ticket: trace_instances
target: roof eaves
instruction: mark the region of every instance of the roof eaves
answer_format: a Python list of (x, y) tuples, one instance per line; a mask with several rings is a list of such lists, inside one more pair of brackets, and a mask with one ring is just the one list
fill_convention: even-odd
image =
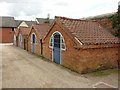
[(74, 37), (76, 41), (78, 41), (79, 44), (82, 45), (84, 44), (76, 37)]
[(73, 41), (74, 43), (75, 41), (76, 46), (78, 41), (76, 41), (75, 37), (74, 39), (75, 36), (69, 32), (68, 28), (64, 25), (65, 24), (60, 22), (60, 18), (58, 18), (57, 17), (56, 22), (65, 32), (66, 33), (68, 34)]

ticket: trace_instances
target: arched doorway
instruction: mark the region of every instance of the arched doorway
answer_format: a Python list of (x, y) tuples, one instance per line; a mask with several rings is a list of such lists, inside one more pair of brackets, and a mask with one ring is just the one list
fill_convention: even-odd
[(54, 40), (53, 47), (53, 61), (58, 64), (60, 64), (60, 40), (61, 36), (60, 33), (56, 32), (53, 34), (53, 42)]
[(66, 49), (65, 41), (64, 38), (60, 32), (56, 31), (52, 34), (52, 35), (49, 42), (49, 46), (52, 50), (52, 61), (58, 64), (61, 64), (61, 58), (62, 58), (61, 56), (62, 52), (61, 54), (62, 49), (64, 52)]
[(19, 44), (20, 48), (22, 48), (22, 36), (23, 35), (19, 34), (19, 42), (20, 46)]
[(35, 48), (36, 39), (36, 35), (34, 34), (32, 34), (32, 53), (35, 53), (35, 50), (36, 46)]
[(16, 35), (14, 33), (14, 39), (13, 44), (16, 45)]

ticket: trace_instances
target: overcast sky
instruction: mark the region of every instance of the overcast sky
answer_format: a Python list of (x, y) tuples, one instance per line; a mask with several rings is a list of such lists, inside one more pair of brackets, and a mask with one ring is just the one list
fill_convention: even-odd
[(48, 13), (49, 13), (51, 18), (54, 18), (54, 16), (63, 16), (73, 18), (81, 18), (85, 17), (98, 15), (103, 14), (114, 12), (116, 12), (118, 7), (118, 3), (120, 0), (0, 0), (0, 16), (14, 16), (16, 20), (17, 19), (34, 20), (35, 20), (36, 17), (42, 18), (46, 18)]

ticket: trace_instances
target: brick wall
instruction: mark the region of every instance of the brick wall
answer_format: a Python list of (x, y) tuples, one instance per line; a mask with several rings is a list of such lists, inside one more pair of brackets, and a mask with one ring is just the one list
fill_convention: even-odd
[(14, 31), (13, 33), (12, 28), (0, 28), (0, 36), (1, 40), (0, 38), (0, 43), (13, 43), (13, 39)]
[(35, 54), (40, 55), (41, 55), (41, 51), (40, 38), (40, 34), (37, 34), (39, 33), (34, 30), (36, 29), (32, 29), (29, 35), (28, 40), (28, 51), (31, 52), (32, 52), (32, 44), (31, 37), (32, 39), (31, 35), (32, 37), (32, 33), (36, 33), (35, 34), (37, 38), (36, 37), (37, 40), (35, 46), (36, 44), (35, 48), (36, 46), (35, 53)]
[[(27, 35), (22, 35), (22, 49), (28, 50), (28, 46)], [(19, 40), (19, 34), (21, 33), (19, 33), (17, 38), (16, 41), (16, 46), (20, 47), (20, 40), (19, 42), (20, 38)]]
[[(118, 53), (118, 49), (117, 47), (113, 47), (112, 49), (112, 47), (104, 48), (96, 46), (94, 47), (98, 47), (93, 49), (91, 48), (92, 49), (87, 48), (89, 49), (85, 49), (79, 48), (80, 49), (75, 48), (76, 45), (67, 34), (63, 31), (61, 27), (60, 27), (56, 24), (55, 24), (45, 39), (43, 49), (44, 53), (43, 51), (43, 56), (47, 58), (52, 61), (52, 50), (53, 49), (49, 48), (49, 42), (50, 38), (53, 33), (53, 32), (57, 31), (61, 32), (61, 33), (65, 40), (66, 46), (66, 50), (61, 52), (61, 64), (66, 67), (71, 69), (72, 70), (73, 70), (80, 73), (85, 73), (93, 71), (100, 69), (114, 68), (117, 67)], [(101, 45), (105, 47), (107, 46), (105, 45)]]

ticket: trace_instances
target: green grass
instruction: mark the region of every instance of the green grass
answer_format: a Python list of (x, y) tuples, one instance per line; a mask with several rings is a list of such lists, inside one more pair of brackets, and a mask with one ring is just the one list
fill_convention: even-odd
[(45, 61), (50, 62), (52, 62), (50, 60), (41, 55), (37, 55), (38, 58), (40, 58)]
[[(89, 75), (93, 76), (97, 77), (95, 76), (99, 77), (106, 76), (111, 74), (118, 73), (118, 69), (108, 69), (110, 70), (106, 70), (94, 71), (96, 72), (89, 73)], [(119, 71), (120, 73), (120, 70)]]

